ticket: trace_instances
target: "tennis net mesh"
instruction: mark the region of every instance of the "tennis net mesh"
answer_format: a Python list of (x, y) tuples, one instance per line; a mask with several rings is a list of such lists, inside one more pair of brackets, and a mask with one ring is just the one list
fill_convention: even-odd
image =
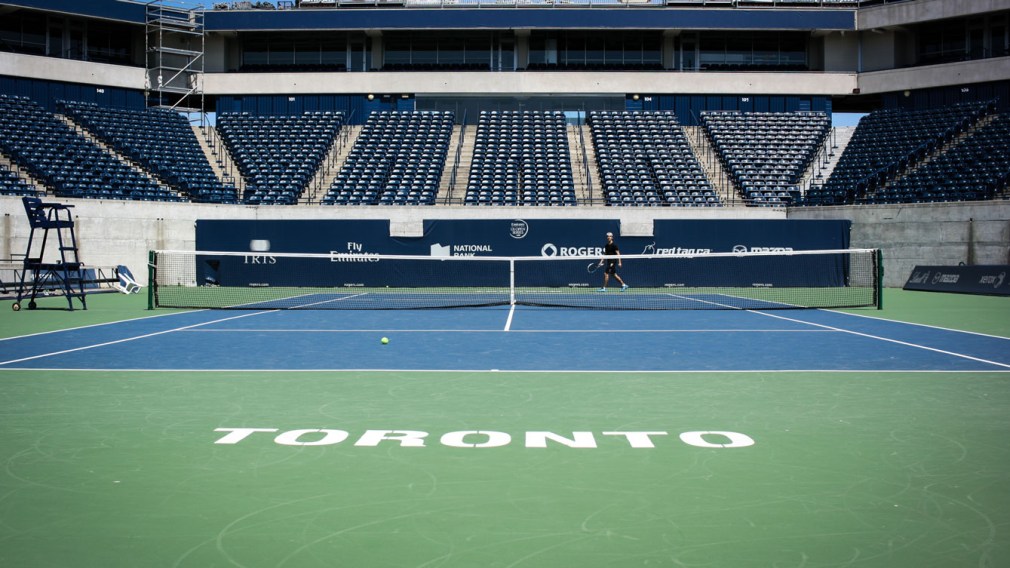
[(778, 309), (880, 306), (880, 253), (874, 249), (760, 253), (713, 253), (701, 255), (623, 255), (618, 274), (630, 287), (624, 291), (612, 276), (605, 291), (601, 290), (606, 267), (599, 267), (600, 257), (439, 257), (379, 255), (214, 252), (196, 251), (152, 251), (150, 257), (150, 307), (237, 309), (410, 309), (515, 305), (601, 309)]

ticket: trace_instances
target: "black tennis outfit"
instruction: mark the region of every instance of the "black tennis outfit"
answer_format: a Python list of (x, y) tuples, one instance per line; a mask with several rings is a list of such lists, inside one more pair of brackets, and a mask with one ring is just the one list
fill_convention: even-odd
[[(608, 256), (605, 260), (606, 264), (605, 269), (605, 273), (610, 274), (616, 274), (619, 259), (615, 256), (619, 254), (619, 249), (615, 241), (611, 241), (606, 244), (604, 248), (604, 255)], [(613, 256), (615, 258), (608, 258)]]

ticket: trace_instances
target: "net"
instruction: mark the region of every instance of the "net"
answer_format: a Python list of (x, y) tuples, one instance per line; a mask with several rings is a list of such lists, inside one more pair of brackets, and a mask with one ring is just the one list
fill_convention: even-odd
[(404, 309), (523, 305), (528, 306), (647, 310), (666, 309), (778, 309), (880, 306), (879, 251), (870, 248), (849, 250), (729, 253), (694, 255), (622, 255), (618, 275), (631, 286), (623, 292), (613, 276), (604, 292), (600, 291), (606, 268), (599, 267), (600, 257), (503, 257), (457, 256), (439, 257), (383, 255), (152, 251), (150, 271), (150, 307), (237, 309)]

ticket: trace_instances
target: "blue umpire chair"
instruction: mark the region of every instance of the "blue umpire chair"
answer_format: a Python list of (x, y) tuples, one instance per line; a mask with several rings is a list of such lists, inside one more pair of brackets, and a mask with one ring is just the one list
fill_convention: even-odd
[[(17, 298), (12, 307), (14, 311), (19, 311), (23, 300), (28, 298), (27, 309), (37, 308), (36, 299), (39, 294), (61, 293), (66, 296), (70, 311), (74, 309), (73, 298), (78, 298), (83, 309), (87, 309), (85, 295), (85, 272), (81, 263), (74, 228), (74, 222), (70, 209), (74, 206), (57, 203), (46, 203), (35, 197), (23, 197), (22, 201), (30, 224), (30, 231), (17, 291)], [(57, 246), (58, 261), (53, 254), (47, 260), (46, 249), (51, 242), (50, 231), (55, 233), (54, 240)], [(37, 231), (41, 232), (41, 238), (37, 240)]]

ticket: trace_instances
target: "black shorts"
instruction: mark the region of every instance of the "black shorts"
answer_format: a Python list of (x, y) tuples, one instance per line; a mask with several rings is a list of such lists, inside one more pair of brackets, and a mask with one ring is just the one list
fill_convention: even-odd
[(617, 261), (613, 260), (606, 261), (605, 272), (607, 274), (616, 274), (617, 270), (617, 265), (618, 267)]

